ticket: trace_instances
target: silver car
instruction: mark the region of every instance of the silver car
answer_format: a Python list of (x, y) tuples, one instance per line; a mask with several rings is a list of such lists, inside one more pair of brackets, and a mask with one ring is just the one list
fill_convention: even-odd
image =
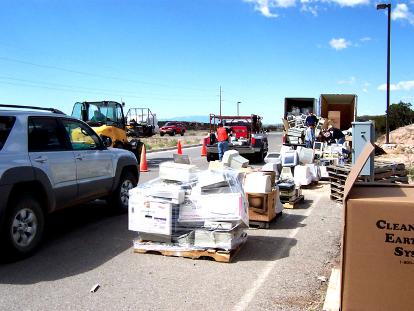
[(135, 156), (130, 151), (106, 147), (111, 143), (108, 137), (101, 138), (85, 123), (52, 109), (52, 112), (41, 112), (25, 109), (5, 110), (0, 107), (0, 244), (7, 249), (7, 253), (19, 257), (29, 256), (39, 245), (44, 229), (46, 214), (71, 206), (104, 197), (116, 208), (127, 212), (128, 202), (128, 191), (137, 185), (139, 178), (139, 167)]

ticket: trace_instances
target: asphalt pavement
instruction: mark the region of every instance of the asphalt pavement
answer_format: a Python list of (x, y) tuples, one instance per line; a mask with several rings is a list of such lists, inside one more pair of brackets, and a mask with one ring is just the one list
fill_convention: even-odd
[[(115, 215), (104, 202), (98, 201), (59, 213), (50, 217), (45, 239), (41, 250), (29, 259), (9, 264), (0, 264), (0, 310), (220, 310), (313, 310), (319, 300), (323, 299), (324, 286), (318, 278), (322, 276), (329, 277), (330, 268), (338, 253), (341, 227), (341, 206), (329, 199), (329, 185), (320, 183), (315, 188), (304, 190), (305, 200), (298, 209), (284, 210), (282, 216), (272, 223), (270, 229), (248, 229), (248, 240), (232, 263), (227, 264), (208, 260), (197, 260), (149, 254), (136, 254), (132, 252), (132, 241), (137, 235), (127, 229), (127, 215)], [(157, 165), (162, 161), (171, 160), (173, 151), (147, 154), (149, 172), (141, 173), (140, 184), (158, 176)], [(202, 169), (208, 166), (205, 157), (200, 157), (202, 147), (184, 148), (183, 153), (188, 154), (192, 162)], [(280, 146), (280, 134), (270, 134), (270, 150), (278, 150)], [(89, 290), (97, 283), (100, 288), (92, 294)]]

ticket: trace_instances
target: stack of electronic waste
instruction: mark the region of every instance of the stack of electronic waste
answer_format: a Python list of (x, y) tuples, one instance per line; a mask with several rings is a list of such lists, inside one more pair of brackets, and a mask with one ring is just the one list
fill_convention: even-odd
[(282, 182), (278, 184), (279, 189), (280, 193), (280, 199), (282, 203), (286, 203), (295, 202), (298, 198), (303, 197), (302, 192), (300, 187), (296, 187), (294, 182), (293, 182), (285, 181), (287, 182)]
[(248, 172), (245, 177), (243, 186), (249, 206), (249, 219), (250, 223), (255, 222), (271, 222), (276, 216), (278, 214), (282, 212), (283, 208), (279, 198), (279, 192), (278, 187), (275, 182), (278, 175), (278, 164), (274, 163), (268, 163), (263, 166), (261, 171)]
[(296, 203), (303, 200), (304, 198), (301, 191), (301, 186), (310, 184), (312, 181), (311, 169), (310, 164), (300, 165), (299, 158), (299, 154), (297, 150), (293, 150), (288, 147), (283, 146), (281, 150), (281, 158), (282, 168), (278, 182), (278, 184), (280, 195), (280, 200), (283, 204), (283, 208), (293, 208)]
[(303, 144), (306, 127), (294, 127), (288, 129), (287, 134), (289, 141), (292, 144)]
[(195, 250), (212, 249), (231, 250), (236, 248), (244, 242), (247, 237), (245, 230), (249, 226), (248, 207), (241, 184), (238, 178), (239, 173), (233, 169), (225, 168), (216, 171), (212, 170), (199, 171), (192, 165), (166, 162), (160, 164), (159, 178), (149, 181), (129, 191), (129, 230), (138, 231), (138, 239), (133, 242), (135, 250), (145, 248), (149, 250)]
[[(307, 126), (306, 125), (306, 121), (307, 115), (302, 113), (298, 115), (288, 114), (287, 119), (283, 119), (282, 118), (287, 138), (287, 141), (291, 144), (295, 145), (304, 144), (304, 139)], [(315, 128), (315, 137), (317, 137), (322, 129), (327, 128), (328, 124), (328, 120), (323, 118), (319, 118), (318, 123)]]

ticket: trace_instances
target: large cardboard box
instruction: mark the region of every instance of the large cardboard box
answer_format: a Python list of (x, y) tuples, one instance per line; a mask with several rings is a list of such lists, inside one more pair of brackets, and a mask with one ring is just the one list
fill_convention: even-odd
[(155, 202), (147, 197), (139, 195), (134, 195), (136, 196), (130, 197), (129, 204), (128, 226), (129, 230), (134, 231), (165, 235), (166, 236), (171, 236), (172, 232), (172, 204), (168, 203)]
[(279, 198), (279, 193), (278, 189), (273, 189), (272, 192), (262, 194), (258, 193), (246, 193), (246, 197), (249, 204), (249, 221), (255, 221), (270, 222), (276, 217), (276, 213), (277, 201)]
[(341, 310), (414, 310), (414, 287), (412, 283), (414, 279), (414, 186), (410, 185), (378, 184), (359, 184), (355, 182), (364, 164), (375, 148), (369, 142), (355, 164), (346, 182), (344, 192), (344, 222), (341, 279)]

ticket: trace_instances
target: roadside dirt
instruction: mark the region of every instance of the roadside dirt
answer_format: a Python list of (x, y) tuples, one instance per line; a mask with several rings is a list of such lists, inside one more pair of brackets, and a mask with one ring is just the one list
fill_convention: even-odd
[(399, 128), (395, 130), (390, 132), (390, 140), (391, 146), (389, 147), (385, 146), (385, 135), (379, 137), (376, 143), (383, 148), (386, 154), (376, 157), (376, 159), (382, 161), (404, 163), (408, 172), (409, 177), (409, 183), (414, 183), (414, 124), (412, 124), (407, 126)]

